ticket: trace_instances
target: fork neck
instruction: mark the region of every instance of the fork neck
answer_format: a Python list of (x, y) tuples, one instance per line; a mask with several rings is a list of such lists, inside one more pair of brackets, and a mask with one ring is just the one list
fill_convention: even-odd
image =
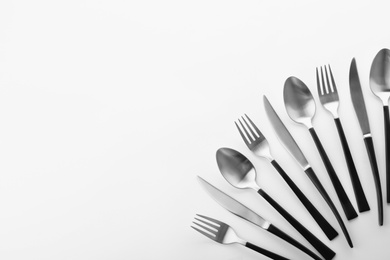
[(244, 240), (237, 236), (236, 244), (237, 243), (245, 246), (247, 242), (247, 241)]
[(254, 149), (251, 150), (255, 155), (261, 158), (263, 158), (269, 161), (270, 163), (273, 159), (274, 160), (269, 146), (259, 146)]
[(328, 109), (328, 112), (332, 115), (334, 119), (338, 119), (339, 117), (339, 115), (337, 109)]
[(269, 162), (275, 161), (274, 160), (273, 156), (269, 153), (270, 154), (260, 156), (265, 159)]

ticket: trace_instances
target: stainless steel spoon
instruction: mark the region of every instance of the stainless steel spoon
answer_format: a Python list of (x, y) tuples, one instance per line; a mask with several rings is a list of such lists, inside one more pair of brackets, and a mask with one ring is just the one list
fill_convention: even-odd
[(316, 110), (315, 101), (308, 87), (299, 79), (295, 77), (290, 77), (285, 81), (284, 90), (284, 103), (288, 114), (291, 119), (296, 122), (302, 124), (307, 127), (313, 139), (322, 159), (335, 190), (343, 208), (345, 214), (348, 220), (354, 219), (358, 216), (340, 181), (318, 137), (313, 127), (312, 123)]
[(373, 93), (382, 101), (383, 105), (384, 124), (385, 144), (386, 171), (387, 200), (387, 203), (390, 203), (390, 138), (389, 134), (390, 129), (389, 108), (388, 104), (390, 95), (390, 49), (383, 49), (378, 52), (373, 61), (371, 66), (370, 75), (370, 86)]
[(335, 253), (316, 237), (291, 215), (262, 189), (258, 185), (256, 181), (256, 171), (253, 164), (242, 154), (235, 150), (228, 148), (221, 148), (217, 150), (216, 157), (218, 166), (223, 177), (233, 186), (240, 189), (254, 189), (292, 225), (326, 260), (334, 258)]

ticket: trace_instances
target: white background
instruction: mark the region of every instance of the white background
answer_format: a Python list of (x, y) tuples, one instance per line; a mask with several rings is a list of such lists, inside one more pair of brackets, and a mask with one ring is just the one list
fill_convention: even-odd
[[(293, 259), (310, 259), (306, 255), (257, 227), (229, 213), (209, 197), (195, 179), (198, 174), (248, 206), (309, 247), (308, 243), (281, 217), (254, 192), (233, 189), (220, 175), (215, 160), (215, 151), (220, 147), (231, 147), (248, 156), (257, 167), (260, 185), (324, 242), (337, 252), (336, 259), (389, 259), (390, 211), (385, 208), (385, 226), (378, 228), (374, 184), (359, 126), (351, 104), (348, 80), (349, 65), (352, 57), (356, 57), (368, 111), (383, 184), (385, 179), (382, 110), (380, 101), (369, 91), (368, 78), (371, 61), (381, 48), (390, 47), (390, 21), (388, 1), (269, 1), (258, 0), (238, 1), (215, 0), (183, 1), (97, 1), (93, 0), (49, 1), (0, 1), (0, 258), (8, 260), (19, 259), (94, 259), (267, 259), (238, 245), (221, 246), (189, 228), (195, 213), (205, 214), (229, 223), (241, 237)], [(349, 248), (331, 212), (303, 172), (278, 141), (264, 112), (261, 95), (267, 96), (303, 150), (341, 212), (341, 208), (315, 147), (306, 129), (293, 123), (288, 117), (283, 106), (282, 90), (285, 79), (293, 74), (308, 84), (318, 102), (315, 86), (315, 67), (328, 63), (332, 65), (341, 100), (340, 115), (371, 209), (354, 220), (346, 223), (356, 248)], [(274, 156), (341, 235), (333, 241), (328, 240), (272, 167), (249, 152), (240, 138), (233, 122), (245, 112), (259, 125), (270, 142)], [(318, 105), (314, 125), (352, 202), (356, 205), (336, 129), (329, 114)]]

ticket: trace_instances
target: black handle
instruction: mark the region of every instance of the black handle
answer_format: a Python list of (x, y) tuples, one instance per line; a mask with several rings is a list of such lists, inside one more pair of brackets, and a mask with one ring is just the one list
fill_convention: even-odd
[(297, 220), (291, 215), (281, 206), (267, 194), (264, 190), (260, 189), (259, 188), (258, 192), (264, 199), (284, 217), (302, 236), (321, 254), (326, 260), (330, 260), (331, 259), (335, 256), (335, 252), (334, 252), (315, 236), (307, 229)]
[(276, 260), (289, 260), (289, 259), (272, 252), (260, 247), (253, 244), (249, 242), (246, 242), (245, 246), (253, 250), (270, 258)]
[(353, 160), (344, 132), (339, 118), (335, 118), (334, 120), (336, 125), (342, 146), (347, 165), (349, 172), (357, 203), (359, 212), (363, 212), (371, 210), (370, 209), (369, 205), (367, 200), (362, 186)]
[(318, 150), (325, 166), (333, 185), (343, 209), (346, 216), (348, 220), (354, 219), (358, 216), (349, 199), (331, 163), (318, 137), (314, 129), (315, 128), (310, 128), (309, 130)]
[(371, 135), (366, 137), (364, 137), (364, 140), (369, 158), (371, 166), (375, 184), (376, 188), (377, 199), (378, 209), (378, 222), (381, 227), (383, 224), (383, 206), (382, 191), (380, 181), (380, 179), (376, 157), (372, 139)]
[(338, 234), (338, 233), (329, 223), (316, 208), (303, 193), (291, 179), (275, 160), (274, 159), (271, 163), (281, 176), (295, 194), (316, 222), (326, 235), (330, 241), (331, 240), (334, 239)]
[(321, 258), (309, 249), (279, 229), (275, 226), (271, 224), (270, 225), (266, 230), (284, 240), (292, 245), (293, 245), (310, 256), (314, 259), (319, 260), (321, 260)]
[(387, 196), (387, 203), (390, 203), (390, 139), (389, 135), (390, 125), (389, 112), (389, 108), (387, 105), (383, 107), (384, 113), (384, 121), (385, 141), (385, 149), (386, 169), (386, 178)]
[(331, 199), (326, 191), (320, 182), (317, 176), (311, 167), (309, 167), (309, 168), (305, 170), (305, 172), (308, 176), (317, 189), (325, 200), (335, 216), (341, 228), (348, 243), (351, 248), (353, 248), (353, 244), (345, 225), (340, 215)]

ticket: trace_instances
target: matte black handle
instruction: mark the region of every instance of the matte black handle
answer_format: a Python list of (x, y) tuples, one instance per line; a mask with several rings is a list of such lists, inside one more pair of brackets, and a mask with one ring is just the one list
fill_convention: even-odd
[(383, 202), (381, 185), (377, 162), (374, 148), (372, 138), (371, 136), (366, 136), (368, 137), (364, 137), (364, 140), (369, 158), (371, 166), (375, 184), (376, 188), (377, 201), (378, 209), (378, 222), (381, 227), (383, 224)]
[(270, 225), (266, 230), (284, 240), (292, 245), (293, 245), (310, 256), (314, 259), (317, 260), (321, 260), (322, 258), (317, 255), (309, 249), (300, 243), (296, 240), (285, 233), (279, 229), (275, 226), (271, 224)]
[(315, 143), (324, 164), (331, 180), (334, 188), (340, 201), (345, 214), (348, 220), (354, 219), (358, 216), (355, 210), (344, 189), (331, 163), (318, 137), (314, 129), (315, 128), (310, 128), (309, 130)]
[(258, 192), (264, 199), (284, 217), (302, 236), (321, 254), (326, 260), (330, 260), (331, 259), (335, 256), (335, 252), (334, 252), (315, 236), (307, 229), (297, 220), (291, 215), (281, 206), (267, 194), (264, 190), (260, 189), (259, 188)]
[(362, 186), (353, 160), (344, 132), (339, 118), (335, 118), (334, 120), (336, 125), (342, 146), (347, 165), (349, 172), (354, 192), (358, 207), (359, 212), (363, 212), (371, 210), (370, 209), (370, 208), (367, 200)]
[(253, 250), (270, 258), (276, 260), (289, 260), (289, 259), (272, 252), (260, 247), (253, 244), (249, 242), (246, 242), (245, 246)]
[(316, 222), (326, 235), (327, 236), (329, 240), (331, 240), (338, 236), (338, 233), (329, 223), (303, 193), (291, 179), (275, 160), (274, 159), (271, 163), (281, 176), (295, 194)]
[(337, 209), (328, 194), (311, 167), (309, 167), (309, 168), (305, 170), (305, 172), (320, 193), (331, 209), (337, 220), (350, 247), (353, 248), (353, 244), (345, 225)]
[(387, 105), (383, 107), (384, 113), (384, 121), (385, 141), (385, 150), (386, 170), (386, 175), (387, 199), (387, 203), (390, 203), (390, 139), (389, 135), (390, 125), (389, 112), (389, 108)]

